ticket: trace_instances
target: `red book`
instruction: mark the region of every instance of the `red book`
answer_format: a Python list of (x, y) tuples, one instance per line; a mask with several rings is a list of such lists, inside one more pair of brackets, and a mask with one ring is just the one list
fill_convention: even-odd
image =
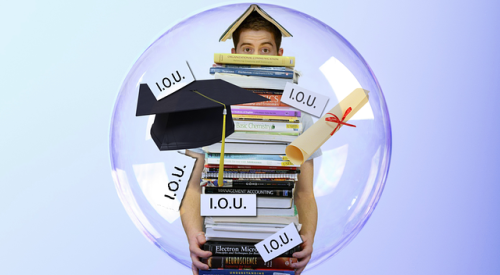
[(265, 106), (274, 107), (278, 106), (283, 107), (288, 107), (290, 106), (286, 104), (281, 102), (282, 95), (275, 94), (255, 93), (266, 98), (270, 99), (270, 101), (255, 102), (253, 103), (239, 104), (235, 106)]

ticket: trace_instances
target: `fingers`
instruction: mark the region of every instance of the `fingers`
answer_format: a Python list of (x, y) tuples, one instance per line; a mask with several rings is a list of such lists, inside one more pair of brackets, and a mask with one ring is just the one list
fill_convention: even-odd
[(203, 232), (201, 232), (196, 236), (197, 242), (198, 240), (199, 245), (201, 245), (205, 244), (206, 240), (206, 238)]
[[(208, 270), (209, 268), (209, 266), (201, 262), (197, 256), (195, 254), (191, 253), (191, 256), (193, 268), (197, 269)], [(196, 275), (198, 272), (199, 271), (196, 271)]]
[(194, 254), (199, 257), (203, 258), (207, 258), (211, 256), (213, 254), (209, 251), (205, 251), (200, 248), (200, 246), (204, 244), (206, 241), (205, 236), (202, 234), (200, 234), (196, 236), (194, 240), (190, 240), (190, 244), (189, 248), (191, 253)]
[(300, 275), (305, 268), (306, 267), (303, 267), (295, 270), (295, 275)]
[(311, 258), (311, 256), (307, 256), (307, 257), (301, 259), (296, 263), (292, 264), (292, 267), (297, 269), (301, 269), (303, 270), (306, 266)]
[(192, 265), (192, 269), (193, 275), (199, 275), (199, 271), (198, 270), (194, 265), (193, 263)]

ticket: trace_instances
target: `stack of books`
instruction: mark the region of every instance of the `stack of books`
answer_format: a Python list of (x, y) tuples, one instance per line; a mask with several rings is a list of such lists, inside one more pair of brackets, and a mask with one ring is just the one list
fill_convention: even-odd
[[(204, 194), (257, 194), (257, 217), (205, 217), (206, 241), (203, 249), (212, 252), (212, 257), (201, 260), (211, 268), (207, 271), (200, 271), (200, 274), (294, 274), (291, 264), (298, 261), (292, 255), (299, 247), (290, 250), (268, 262), (263, 261), (254, 245), (279, 231), (291, 223), (295, 224), (299, 231), (301, 227), (293, 197), (295, 184), (300, 173), (300, 167), (291, 163), (285, 155), (285, 147), (291, 142), (304, 130), (300, 120), (301, 112), (280, 102), (283, 91), (287, 82), (297, 82), (298, 73), (292, 68), (296, 60), (292, 57), (226, 54), (215, 54), (214, 60), (217, 64), (210, 68), (210, 72), (218, 79), (222, 79), (270, 99), (271, 101), (230, 106), (235, 126), (235, 132), (226, 139), (224, 162), (224, 179), (222, 183), (218, 182), (219, 165), (221, 144), (217, 143), (203, 148), (205, 152), (205, 163), (201, 183)], [(224, 61), (237, 59), (228, 64)]]

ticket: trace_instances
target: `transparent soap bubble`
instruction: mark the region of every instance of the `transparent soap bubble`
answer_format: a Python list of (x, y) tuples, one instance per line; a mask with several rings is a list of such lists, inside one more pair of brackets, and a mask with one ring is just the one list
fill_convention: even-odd
[[(327, 95), (330, 99), (324, 111), (329, 110), (355, 88), (361, 87), (369, 91), (369, 103), (350, 120), (357, 128), (344, 127), (322, 146), (322, 156), (315, 159), (314, 189), (319, 213), (313, 256), (308, 266), (309, 270), (340, 250), (355, 237), (367, 221), (380, 198), (388, 172), (391, 150), (391, 132), (389, 116), (383, 94), (371, 69), (354, 47), (332, 28), (310, 16), (294, 10), (278, 6), (262, 4), (262, 8), (285, 27), (294, 37), (282, 39), (283, 55), (296, 57), (296, 69), (302, 73), (298, 84), (308, 90)], [(135, 63), (123, 83), (117, 98), (111, 123), (110, 140), (110, 154), (114, 181), (121, 200), (133, 222), (149, 240), (176, 260), (186, 266), (191, 267), (187, 240), (178, 213), (157, 202), (162, 199), (156, 195), (162, 187), (172, 179), (168, 170), (180, 158), (177, 152), (159, 151), (148, 133), (154, 118), (145, 116), (135, 117), (139, 86), (145, 75), (151, 74), (165, 63), (188, 61), (197, 79), (212, 79), (208, 69), (213, 65), (213, 53), (230, 53), (233, 41), (218, 42), (219, 38), (229, 25), (245, 11), (249, 4), (234, 4), (211, 9), (195, 15), (175, 25), (150, 45)]]

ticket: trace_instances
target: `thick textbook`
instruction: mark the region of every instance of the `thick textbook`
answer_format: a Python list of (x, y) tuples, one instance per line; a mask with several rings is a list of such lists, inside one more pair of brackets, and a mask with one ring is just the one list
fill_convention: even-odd
[[(231, 65), (221, 65), (219, 66), (211, 67), (209, 71), (210, 74), (221, 73), (242, 75), (251, 76), (271, 77), (293, 79), (294, 75), (294, 70), (286, 67), (260, 67), (240, 66), (236, 66), (232, 67)], [(282, 69), (275, 69), (277, 68), (284, 68)]]
[(273, 89), (284, 90), (287, 83), (297, 83), (298, 74), (295, 74), (294, 79), (279, 78), (275, 78), (255, 76), (249, 76), (233, 74), (221, 73), (215, 73), (214, 76), (215, 79), (220, 79), (228, 82), (234, 85), (244, 88), (269, 89)]
[(284, 197), (291, 198), (293, 193), (293, 189), (268, 189), (242, 188), (238, 188), (216, 187), (205, 187), (204, 193), (207, 194), (256, 194), (257, 196), (270, 197)]
[[(212, 256), (260, 256), (260, 255), (254, 245), (254, 244), (243, 243), (225, 242), (214, 242), (208, 241), (203, 246), (203, 250), (212, 252)], [(287, 251), (280, 255), (282, 257), (291, 257), (295, 252), (300, 251), (300, 247), (298, 246), (294, 248)]]
[(286, 270), (293, 270), (291, 264), (297, 262), (297, 258), (289, 257), (277, 257), (267, 262), (266, 262), (260, 257), (234, 256), (214, 256), (202, 259), (202, 262), (206, 264), (211, 268), (246, 269), (263, 269)]
[[(236, 132), (228, 136), (232, 139), (252, 140), (255, 141), (271, 141), (288, 142), (292, 142), (297, 138), (298, 134), (292, 133), (281, 133), (277, 134), (269, 132), (252, 132), (246, 131), (248, 132)], [(252, 165), (251, 163), (247, 163), (248, 165)], [(272, 164), (267, 164), (270, 165)]]
[[(233, 143), (225, 142), (225, 153), (246, 154), (279, 154), (284, 155), (287, 144), (269, 143)], [(204, 152), (211, 153), (221, 153), (221, 143), (216, 143), (202, 148)]]
[[(234, 172), (225, 170), (223, 173), (223, 178), (230, 180), (244, 180), (248, 181), (253, 180), (263, 181), (263, 179), (271, 179), (276, 182), (277, 181), (290, 180), (294, 180), (294, 181), (298, 180), (298, 173), (261, 173), (251, 172), (253, 173), (245, 172)], [(218, 172), (208, 172), (202, 171), (202, 178), (211, 179), (218, 179)], [(223, 181), (226, 182), (226, 180)], [(215, 180), (214, 183), (215, 185)]]
[(241, 115), (255, 115), (278, 116), (301, 117), (301, 111), (298, 110), (291, 107), (273, 107), (247, 106), (243, 106), (240, 105), (236, 106), (231, 106), (232, 114)]
[(294, 275), (296, 271), (284, 270), (250, 270), (228, 269), (213, 269), (211, 270), (201, 270), (199, 271), (199, 275)]
[(271, 121), (267, 122), (265, 121), (252, 121), (238, 120), (234, 120), (235, 127), (235, 131), (246, 131), (269, 132), (291, 132), (302, 133), (303, 129), (302, 123), (298, 122), (279, 122)]
[(285, 56), (258, 55), (248, 54), (238, 54), (218, 53), (214, 53), (214, 62), (221, 64), (232, 64), (255, 65), (277, 66), (294, 67), (295, 65), (295, 57)]
[[(227, 169), (257, 169), (278, 170), (295, 170), (299, 171), (300, 170), (300, 166), (269, 166), (261, 165), (263, 166), (255, 165), (226, 165), (225, 163), (224, 168)], [(207, 168), (219, 168), (219, 163), (215, 164), (209, 164), (205, 163), (204, 167)]]
[[(294, 188), (295, 184), (295, 180), (259, 180), (245, 179), (243, 180), (239, 179), (235, 180), (229, 179), (223, 179), (223, 185), (221, 186), (218, 185), (218, 179), (205, 179), (200, 183), (207, 187), (211, 187), (218, 188), (218, 187), (227, 188), (260, 189), (258, 188), (269, 189), (290, 189)], [(280, 174), (283, 175), (288, 175), (286, 174)], [(293, 175), (298, 175), (296, 174), (290, 174)]]
[[(282, 95), (280, 94), (257, 93), (256, 93), (257, 94), (264, 97), (268, 98), (270, 101), (265, 101), (250, 103), (240, 104), (235, 106), (256, 106), (275, 107), (288, 107), (290, 106), (285, 103), (281, 102)], [(233, 113), (233, 119), (235, 118)]]

